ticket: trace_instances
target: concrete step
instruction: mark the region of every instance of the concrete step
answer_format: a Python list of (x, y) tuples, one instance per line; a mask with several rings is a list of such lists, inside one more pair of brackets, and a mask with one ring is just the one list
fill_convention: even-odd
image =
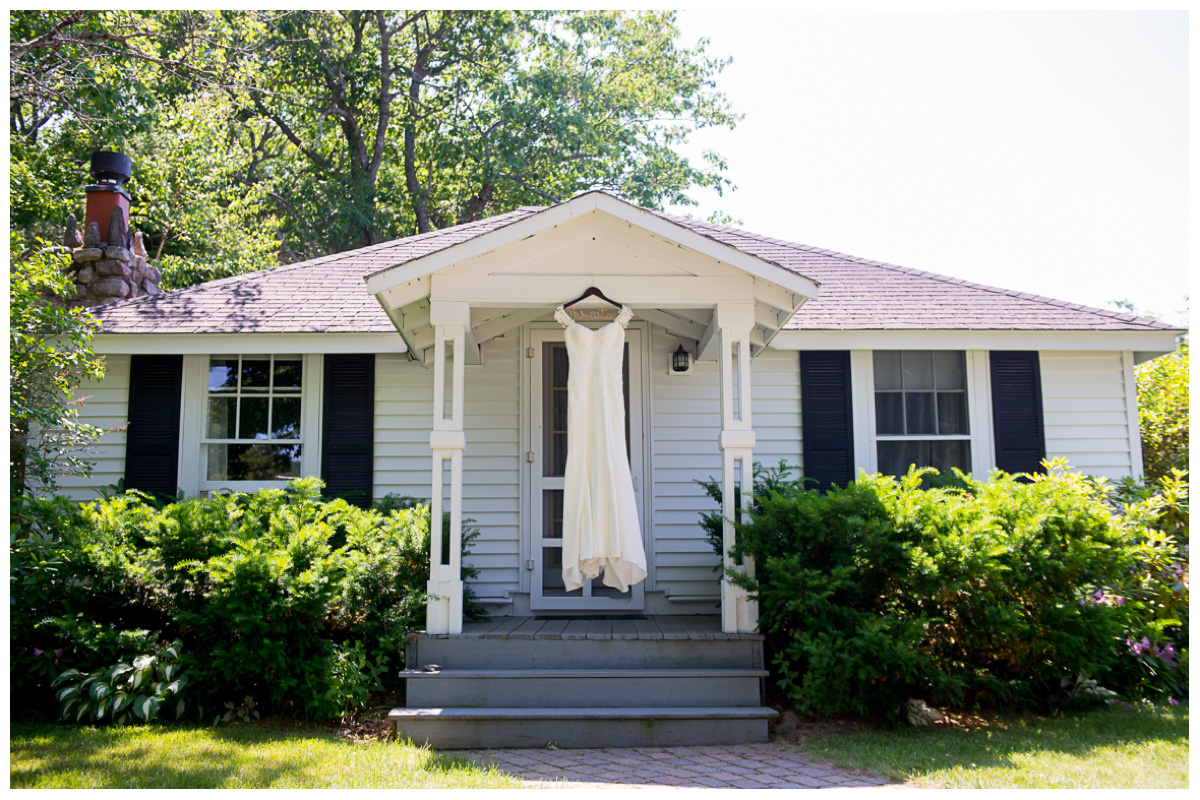
[(767, 724), (778, 713), (767, 707), (645, 707), (597, 708), (589, 706), (554, 708), (396, 708), (388, 714), (401, 738), (440, 749), (458, 749), (520, 747), (544, 748), (548, 745), (565, 748), (663, 746), (767, 742)]
[(522, 639), (475, 637), (445, 637), (423, 634), (417, 637), (415, 653), (409, 656), (407, 663), (415, 667), (437, 665), (444, 669), (582, 669), (591, 668), (668, 669), (681, 666), (704, 669), (759, 669), (763, 667), (761, 637), (718, 639)]
[(718, 697), (724, 706), (735, 707), (759, 706), (761, 702), (761, 681), (769, 674), (764, 670), (722, 669), (555, 669), (533, 670), (468, 669), (460, 670), (444, 669), (436, 672), (402, 671), (399, 676), (406, 679), (406, 701), (409, 708), (494, 707), (576, 707), (583, 699), (593, 708), (652, 706), (672, 707), (705, 706)]

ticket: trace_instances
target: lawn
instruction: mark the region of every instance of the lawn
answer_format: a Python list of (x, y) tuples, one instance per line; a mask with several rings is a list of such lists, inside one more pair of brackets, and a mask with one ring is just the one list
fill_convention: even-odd
[(458, 759), (406, 744), (381, 742), (349, 742), (324, 732), (277, 731), (259, 727), (236, 726), (212, 729), (166, 727), (86, 728), (69, 726), (13, 724), (10, 731), (10, 788), (518, 788), (520, 783), (494, 768), (484, 769)]
[(966, 725), (938, 724), (927, 729), (877, 730), (846, 734), (816, 733), (808, 735), (799, 746), (804, 753), (842, 767), (866, 770), (897, 779), (911, 785), (944, 788), (1120, 788), (1131, 789), (1188, 788), (1189, 777), (1188, 710), (1186, 704), (1173, 707), (1113, 707), (1048, 718), (1034, 717), (981, 721)]

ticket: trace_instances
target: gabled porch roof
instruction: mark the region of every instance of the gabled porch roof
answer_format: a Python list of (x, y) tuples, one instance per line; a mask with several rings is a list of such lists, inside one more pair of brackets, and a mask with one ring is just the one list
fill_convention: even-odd
[(716, 358), (714, 312), (718, 302), (743, 304), (752, 314), (751, 353), (760, 353), (805, 302), (818, 296), (817, 282), (779, 264), (704, 235), (674, 221), (600, 192), (588, 192), (558, 205), (543, 209), (479, 236), (366, 275), (367, 291), (377, 299), (415, 356), (422, 360), (435, 343), (429, 304), (434, 300), (471, 305), (471, 326), (467, 333), (467, 362), (478, 361), (478, 345), (537, 318), (594, 285), (632, 309), (641, 317), (695, 343), (698, 359)]

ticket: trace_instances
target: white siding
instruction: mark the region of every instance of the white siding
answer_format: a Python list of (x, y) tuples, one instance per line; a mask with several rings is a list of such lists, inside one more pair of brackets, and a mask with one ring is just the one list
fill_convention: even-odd
[(128, 418), (130, 355), (106, 355), (106, 375), (98, 382), (87, 382), (75, 392), (75, 398), (84, 400), (78, 411), (78, 421), (108, 431), (100, 437), (96, 444), (85, 451), (84, 457), (94, 465), (91, 477), (65, 476), (59, 480), (63, 493), (77, 501), (89, 501), (98, 498), (98, 489), (115, 484), (124, 477), (126, 436), (124, 428)]
[[(463, 464), (463, 517), (474, 520), (472, 526), (481, 529), (481, 537), (474, 542), (469, 563), (482, 571), (473, 584), (477, 596), (497, 598), (518, 590), (520, 554), (519, 497), (520, 444), (519, 344), (514, 337), (494, 339), (484, 345), (484, 364), (465, 367), (465, 431), (467, 443)], [(433, 370), (398, 355), (378, 355), (376, 365), (374, 492), (377, 499), (390, 492), (427, 499), (431, 496), (431, 454), (428, 437), (432, 421)]]
[[(720, 477), (721, 459), (717, 442), (720, 431), (720, 383), (717, 363), (696, 363), (690, 376), (669, 376), (666, 371), (669, 355), (679, 344), (675, 337), (655, 325), (652, 331), (650, 365), (652, 399), (650, 436), (654, 483), (654, 587), (647, 587), (674, 595), (717, 595), (718, 573), (712, 569), (719, 562), (699, 526), (700, 512), (717, 509), (695, 480)], [(798, 467), (801, 457), (799, 360), (797, 352), (766, 351), (752, 363), (752, 422), (758, 438), (753, 460), (774, 467), (782, 460)]]
[(1131, 371), (1126, 369), (1124, 354), (1116, 352), (1041, 351), (1040, 359), (1047, 457), (1065, 457), (1071, 466), (1093, 475), (1119, 478), (1141, 473), (1140, 444), (1133, 439), (1137, 430), (1136, 394), (1129, 383), (1132, 379)]

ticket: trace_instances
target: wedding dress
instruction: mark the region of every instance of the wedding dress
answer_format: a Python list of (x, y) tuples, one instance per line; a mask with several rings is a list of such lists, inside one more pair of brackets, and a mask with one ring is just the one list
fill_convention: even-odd
[(623, 331), (633, 312), (624, 307), (613, 322), (595, 331), (575, 322), (560, 305), (554, 316), (566, 329), (564, 336), (570, 365), (568, 381), (568, 448), (564, 480), (563, 533), (563, 579), (568, 591), (578, 589), (604, 571), (603, 584), (623, 592), (646, 577), (646, 562), (627, 452), (622, 377), (625, 336)]

